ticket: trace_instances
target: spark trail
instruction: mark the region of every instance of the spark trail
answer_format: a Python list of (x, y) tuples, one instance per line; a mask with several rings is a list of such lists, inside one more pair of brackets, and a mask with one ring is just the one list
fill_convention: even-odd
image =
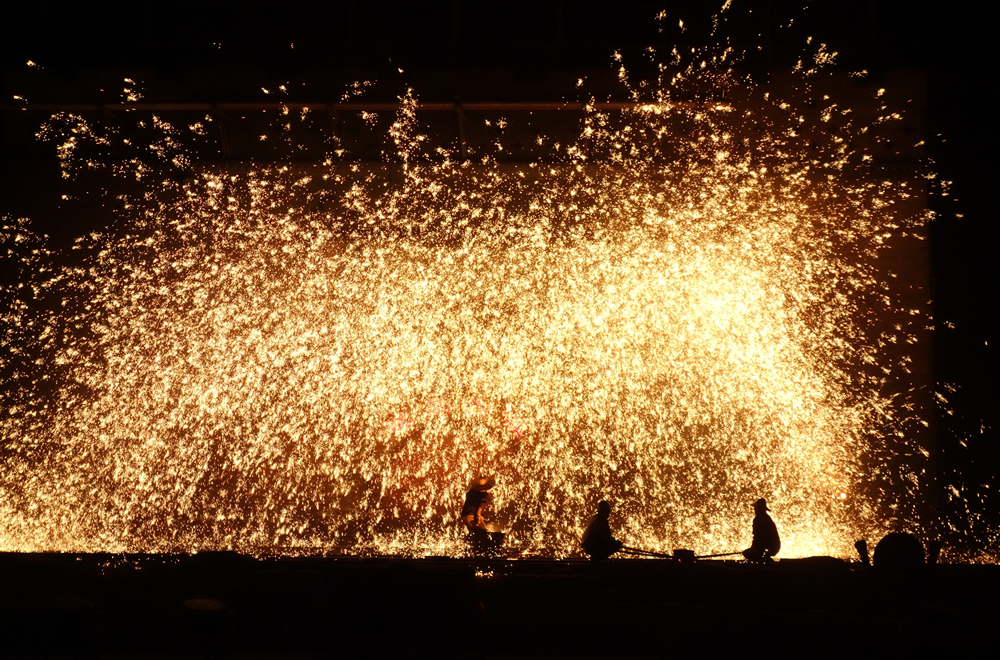
[[(116, 170), (154, 183), (143, 210), (125, 214), (120, 229), (79, 240), (76, 266), (58, 266), (26, 224), (6, 221), (4, 240), (11, 254), (27, 254), (6, 315), (8, 383), (0, 489), (0, 547), (6, 550), (342, 550), (415, 554), (462, 553), (458, 508), (471, 475), (497, 476), (495, 518), (511, 532), (512, 547), (560, 556), (572, 554), (598, 499), (612, 499), (623, 516), (615, 522), (625, 545), (718, 552), (748, 546), (749, 503), (766, 496), (783, 535), (783, 555), (850, 554), (852, 540), (884, 530), (876, 474), (897, 469), (883, 443), (918, 422), (900, 394), (908, 360), (884, 349), (888, 341), (910, 342), (925, 313), (893, 307), (888, 276), (876, 266), (880, 253), (925, 222), (915, 181), (887, 179), (865, 169), (871, 157), (848, 140), (869, 131), (832, 102), (812, 115), (734, 78), (723, 56), (701, 70), (698, 55), (633, 99), (649, 103), (621, 113), (586, 112), (578, 140), (554, 160), (506, 169), (487, 156), (472, 165), (422, 150), (416, 98), (406, 93), (391, 132), (401, 184), (327, 162), (311, 180), (292, 167), (258, 167), (240, 175), (204, 170), (179, 185), (134, 162)], [(106, 139), (82, 118), (65, 115), (50, 120), (44, 135), (73, 135), (60, 152), (71, 168), (80, 142)], [(673, 103), (671, 93), (708, 76), (731, 93), (726, 105)], [(158, 118), (155, 154), (172, 166), (186, 166), (179, 130)], [(319, 211), (310, 203), (320, 191), (337, 202)], [(877, 320), (870, 317), (871, 300), (882, 302)]]

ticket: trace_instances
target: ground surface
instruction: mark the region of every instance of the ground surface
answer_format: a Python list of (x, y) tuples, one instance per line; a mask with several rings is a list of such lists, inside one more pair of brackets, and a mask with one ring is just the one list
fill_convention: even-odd
[(721, 561), (680, 564), (664, 560), (611, 560), (600, 565), (581, 561), (359, 558), (255, 558), (226, 553), (203, 553), (195, 556), (47, 555), (0, 555), (0, 654), (10, 657), (160, 658), (164, 657), (443, 658), (640, 658), (750, 656), (769, 649), (784, 657), (902, 657), (991, 655), (1000, 632), (1000, 566), (943, 565), (912, 576), (888, 576), (831, 558), (784, 560), (766, 568)]

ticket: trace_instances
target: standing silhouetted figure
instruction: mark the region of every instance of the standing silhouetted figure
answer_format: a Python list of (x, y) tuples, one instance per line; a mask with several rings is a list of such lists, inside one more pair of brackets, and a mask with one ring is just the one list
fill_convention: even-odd
[(482, 514), (483, 507), (492, 501), (489, 491), (495, 484), (495, 479), (487, 477), (479, 477), (472, 480), (469, 490), (466, 495), (461, 513), (463, 521), (469, 531), (468, 538), (472, 553), (478, 555), (487, 555), (496, 554), (502, 544), (505, 535), (501, 532), (490, 532), (487, 527)]
[(768, 563), (780, 550), (780, 538), (774, 522), (768, 514), (768, 509), (765, 498), (760, 498), (754, 503), (755, 516), (753, 522), (753, 541), (751, 547), (741, 553), (747, 560), (753, 563)]
[(622, 542), (613, 538), (609, 523), (611, 508), (610, 502), (600, 501), (598, 512), (591, 522), (584, 533), (581, 544), (584, 550), (590, 557), (593, 562), (606, 559), (622, 548)]

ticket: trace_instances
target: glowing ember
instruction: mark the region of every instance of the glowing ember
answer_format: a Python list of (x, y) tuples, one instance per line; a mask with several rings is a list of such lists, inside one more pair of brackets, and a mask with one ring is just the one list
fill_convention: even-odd
[[(575, 554), (580, 535), (599, 498), (615, 501), (617, 534), (630, 546), (724, 552), (748, 546), (752, 501), (766, 496), (783, 537), (783, 556), (850, 554), (856, 537), (876, 538), (887, 524), (876, 501), (881, 473), (895, 465), (881, 454), (883, 441), (914, 421), (898, 381), (910, 358), (882, 349), (889, 339), (906, 343), (926, 321), (922, 311), (896, 308), (875, 257), (924, 223), (923, 209), (900, 211), (920, 186), (863, 170), (871, 156), (849, 143), (869, 131), (832, 100), (808, 113), (764, 90), (735, 83), (726, 58), (694, 53), (689, 67), (676, 52), (659, 85), (633, 86), (637, 109), (620, 113), (587, 112), (579, 139), (551, 163), (502, 168), (487, 157), (472, 165), (422, 153), (415, 99), (405, 95), (390, 133), (402, 164), (402, 182), (391, 185), (329, 162), (310, 180), (291, 168), (262, 168), (240, 174), (203, 172), (184, 184), (165, 182), (146, 213), (113, 235), (82, 238), (78, 266), (56, 268), (25, 225), (7, 221), (3, 242), (25, 258), (22, 289), (7, 290), (8, 368), (24, 371), (1, 427), (5, 447), (0, 475), (0, 548), (7, 550), (140, 550), (344, 548), (357, 551), (459, 554), (464, 531), (457, 518), (466, 483), (475, 474), (496, 475), (494, 518), (521, 553)], [(50, 121), (43, 134), (67, 136), (59, 153), (69, 169), (88, 164), (75, 154), (84, 141), (100, 146), (107, 137), (65, 114)], [(166, 164), (187, 167), (179, 130), (154, 117), (158, 138), (150, 147)], [(671, 94), (706, 81), (728, 92), (731, 103), (714, 107), (671, 103)], [(157, 182), (158, 174), (137, 160), (117, 173)], [(317, 210), (314, 201), (333, 190), (339, 203)], [(800, 80), (814, 84), (819, 73), (799, 70)], [(817, 66), (833, 57), (819, 46)]]

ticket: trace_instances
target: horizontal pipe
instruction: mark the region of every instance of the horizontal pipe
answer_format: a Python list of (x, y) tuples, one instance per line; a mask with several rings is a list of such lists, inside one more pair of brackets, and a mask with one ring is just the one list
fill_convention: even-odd
[(618, 551), (623, 553), (662, 558), (672, 559), (671, 555), (668, 555), (651, 551), (627, 547), (623, 547)]
[(737, 552), (730, 552), (726, 553), (714, 554), (700, 556), (696, 556), (695, 559), (699, 559), (712, 558), (732, 556), (744, 554), (740, 551)]

